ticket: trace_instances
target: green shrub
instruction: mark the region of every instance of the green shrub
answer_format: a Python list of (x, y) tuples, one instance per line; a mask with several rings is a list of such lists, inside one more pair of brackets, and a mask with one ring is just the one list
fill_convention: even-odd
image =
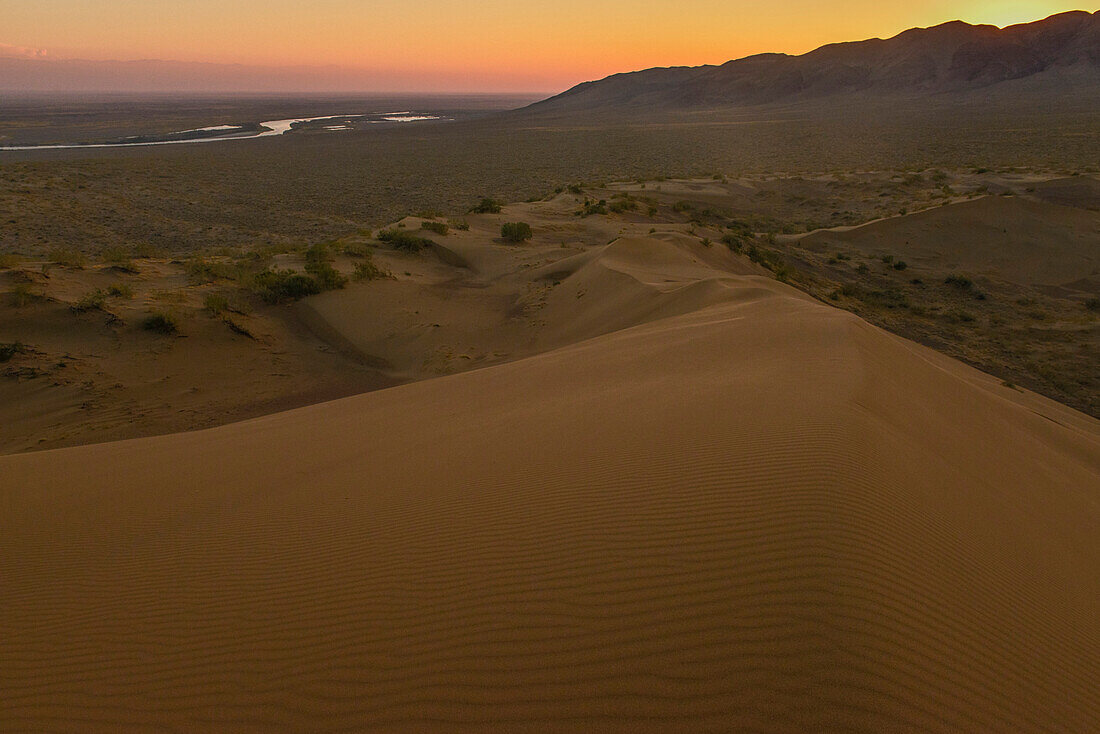
[(109, 296), (129, 299), (133, 298), (134, 293), (132, 287), (127, 284), (121, 283), (115, 283), (107, 287), (107, 293)]
[(470, 227), (469, 223), (464, 220), (451, 220), (450, 225), (453, 229), (461, 231), (468, 231)]
[(501, 203), (491, 198), (483, 198), (480, 202), (469, 210), (470, 213), (486, 214), (487, 213), (499, 213), (502, 207)]
[(70, 309), (76, 313), (81, 313), (89, 311), (101, 309), (106, 303), (107, 293), (101, 289), (94, 289), (83, 296), (78, 300), (70, 305)]
[(326, 263), (331, 262), (332, 258), (328, 244), (323, 242), (311, 245), (304, 253), (305, 260), (307, 264), (307, 270), (309, 264)]
[(74, 248), (70, 247), (59, 247), (51, 250), (48, 255), (49, 261), (60, 266), (70, 267), (79, 269), (84, 267), (86, 263), (86, 257), (80, 252)]
[(531, 228), (526, 222), (510, 222), (502, 224), (501, 231), (501, 235), (507, 242), (519, 243), (531, 239), (533, 235)]
[(141, 322), (142, 329), (152, 332), (165, 335), (169, 335), (178, 332), (178, 322), (174, 316), (166, 312), (154, 312), (148, 316)]
[(636, 211), (638, 208), (638, 203), (631, 199), (615, 200), (609, 204), (608, 207), (611, 212), (620, 213), (627, 211)]
[(371, 258), (365, 260), (356, 264), (352, 277), (355, 281), (371, 280), (392, 277), (389, 273), (376, 265)]
[(305, 267), (307, 272), (315, 279), (321, 290), (333, 290), (343, 288), (347, 282), (347, 278), (341, 274), (328, 262), (308, 262)]
[(342, 245), (342, 250), (344, 254), (350, 257), (370, 257), (372, 249), (370, 246), (364, 243), (346, 243)]
[(578, 216), (585, 217), (608, 213), (605, 200), (593, 201), (586, 198), (577, 214)]
[(314, 278), (288, 270), (268, 269), (255, 274), (252, 279), (252, 285), (253, 291), (268, 303), (277, 304), (300, 299), (321, 292), (321, 286)]
[(722, 236), (722, 241), (732, 252), (741, 253), (744, 248), (744, 239), (740, 234), (729, 233)]
[(216, 294), (207, 294), (204, 299), (204, 309), (212, 316), (218, 316), (228, 311), (229, 307), (228, 299), (224, 295)]
[(434, 242), (430, 239), (418, 237), (410, 233), (395, 229), (381, 230), (376, 237), (381, 241), (390, 244), (397, 249), (409, 252), (418, 252), (421, 248), (434, 246)]
[(900, 271), (907, 269), (907, 262), (899, 260), (892, 264), (893, 269)]
[(945, 284), (954, 286), (962, 290), (968, 290), (972, 287), (973, 283), (970, 278), (960, 274), (951, 274), (944, 281)]
[(442, 222), (428, 221), (424, 221), (421, 225), (422, 229), (430, 231), (442, 236), (446, 236), (449, 232), (449, 228), (447, 224)]
[(241, 280), (244, 275), (244, 268), (241, 264), (218, 261), (210, 261), (200, 257), (192, 257), (185, 263), (185, 269), (191, 281), (196, 284), (210, 283), (219, 280)]

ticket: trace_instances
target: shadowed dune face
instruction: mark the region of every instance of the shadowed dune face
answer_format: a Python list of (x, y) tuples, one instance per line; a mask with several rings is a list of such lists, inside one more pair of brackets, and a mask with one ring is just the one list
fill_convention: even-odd
[[(764, 278), (727, 275), (722, 284), (734, 297), (522, 360), (195, 433), (1, 458), (0, 585), (5, 721), (14, 729), (89, 728), (444, 730), (639, 730), (1088, 731), (1100, 727), (1100, 583), (1092, 571), (1100, 566), (1100, 427), (1095, 420), (999, 382)], [(604, 263), (641, 275), (640, 263), (621, 261), (611, 249)]]

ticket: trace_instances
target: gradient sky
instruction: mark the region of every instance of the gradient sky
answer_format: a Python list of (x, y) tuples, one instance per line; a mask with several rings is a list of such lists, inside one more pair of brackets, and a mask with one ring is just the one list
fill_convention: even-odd
[(1039, 19), (1072, 7), (1042, 0), (878, 0), (755, 2), (740, 0), (487, 0), (468, 2), (423, 0), (5, 0), (0, 27), (0, 56), (55, 59), (130, 60), (151, 59), (242, 64), (253, 66), (333, 66), (362, 71), (364, 84), (392, 90), (513, 91), (551, 92), (615, 72), (658, 66), (716, 63), (763, 51), (801, 53), (830, 42), (889, 36), (908, 28), (957, 19), (1000, 26)]

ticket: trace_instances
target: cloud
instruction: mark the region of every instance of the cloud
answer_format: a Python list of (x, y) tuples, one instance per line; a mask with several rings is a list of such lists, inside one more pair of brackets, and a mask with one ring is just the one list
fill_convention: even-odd
[(8, 44), (0, 42), (0, 58), (46, 58), (48, 55), (48, 50), (39, 48), (32, 48), (21, 46)]

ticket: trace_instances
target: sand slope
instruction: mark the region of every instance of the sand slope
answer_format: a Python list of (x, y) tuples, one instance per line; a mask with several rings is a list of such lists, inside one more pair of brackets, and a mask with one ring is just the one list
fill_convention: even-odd
[(901, 256), (913, 262), (928, 263), (991, 276), (1021, 284), (1066, 286), (1100, 276), (1100, 212), (1017, 197), (994, 197), (990, 196), (838, 231), (818, 231), (803, 237), (799, 242), (808, 249), (820, 251), (851, 245), (876, 254)]
[[(0, 696), (5, 730), (428, 731), (1092, 731), (1100, 724), (1100, 423), (1071, 410), (1022, 392), (762, 277), (726, 275), (714, 302), (529, 358), (199, 432), (0, 458)], [(604, 261), (641, 277), (637, 262), (622, 263), (611, 250)]]

